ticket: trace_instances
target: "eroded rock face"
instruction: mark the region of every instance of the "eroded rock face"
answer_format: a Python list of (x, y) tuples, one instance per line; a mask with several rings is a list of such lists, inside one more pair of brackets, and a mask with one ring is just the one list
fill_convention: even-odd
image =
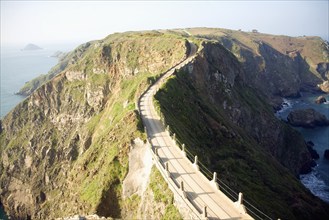
[(324, 63), (320, 63), (317, 65), (317, 69), (316, 70), (320, 73), (323, 78), (328, 80), (329, 78), (329, 63), (322, 62)]
[(306, 142), (306, 144), (308, 149), (311, 154), (312, 158), (316, 160), (320, 158), (319, 154), (317, 152), (313, 147), (314, 147), (314, 143), (311, 141), (310, 141)]
[(313, 109), (301, 109), (299, 110), (295, 110), (290, 112), (287, 118), (288, 123), (292, 125), (293, 126), (309, 128), (313, 128), (317, 126), (327, 126), (329, 125), (329, 121), (326, 117), (326, 116), (318, 112)]
[[(200, 159), (209, 168), (219, 173), (222, 179), (230, 183), (238, 185), (242, 188), (248, 182), (254, 182), (257, 189), (252, 191), (253, 195), (261, 201), (265, 193), (272, 192), (280, 198), (275, 203), (281, 203), (283, 208), (280, 212), (269, 206), (268, 213), (279, 212), (291, 215), (290, 219), (299, 218), (295, 216), (313, 215), (314, 211), (307, 210), (298, 207), (308, 207), (310, 199), (321, 206), (326, 207), (320, 200), (314, 199), (312, 194), (303, 188), (302, 184), (295, 177), (289, 180), (289, 176), (310, 172), (314, 163), (301, 134), (275, 117), (267, 99), (259, 91), (248, 86), (247, 74), (237, 59), (220, 45), (212, 42), (205, 42), (198, 55), (192, 62), (181, 70), (176, 72), (176, 76), (169, 80), (161, 91), (157, 93), (155, 97), (159, 102), (168, 124), (172, 127), (177, 134), (190, 150), (196, 151)], [(325, 211), (317, 216), (326, 215)], [(266, 171), (261, 171), (262, 167), (266, 167)], [(262, 185), (264, 190), (258, 190)], [(280, 189), (273, 187), (281, 185)], [(228, 156), (232, 161), (227, 160)], [(262, 152), (267, 152), (261, 156)]]
[[(129, 99), (129, 103), (133, 103), (141, 91), (145, 89), (147, 80), (146, 71), (153, 70), (155, 74), (176, 64), (185, 58), (186, 52), (186, 40), (171, 38), (162, 39), (162, 34), (155, 33), (150, 35), (136, 34), (129, 35), (121, 34), (119, 38), (111, 36), (107, 39), (85, 44), (76, 49), (74, 53), (70, 53), (70, 64), (60, 73), (51, 80), (41, 86), (7, 115), (0, 123), (1, 140), (0, 155), (0, 182), (1, 190), (0, 197), (6, 211), (15, 218), (26, 219), (52, 219), (63, 216), (68, 216), (78, 213), (97, 213), (119, 218), (121, 210), (119, 202), (122, 194), (117, 192), (117, 188), (122, 184), (127, 169), (129, 146), (137, 129), (135, 125), (137, 120), (133, 110), (126, 108), (122, 110), (122, 102)], [(124, 80), (129, 79), (133, 82), (136, 76), (142, 78), (139, 74), (145, 74), (145, 82), (141, 80), (134, 91), (127, 91), (131, 87), (120, 84)], [(122, 93), (131, 94), (131, 97), (124, 97), (120, 100)], [(134, 50), (138, 52), (131, 57)], [(158, 47), (158, 43), (162, 43), (162, 47)], [(108, 52), (105, 48), (111, 48)], [(141, 73), (136, 70), (145, 71)]]
[[(272, 112), (263, 111), (256, 113), (259, 105), (264, 107), (263, 103), (254, 100), (265, 99), (265, 96), (253, 96), (258, 92), (249, 90), (248, 84), (249, 78), (245, 75), (247, 74), (238, 60), (223, 47), (217, 44), (207, 43), (201, 53), (193, 63), (184, 68), (189, 72), (189, 77), (191, 77), (194, 85), (201, 94), (206, 96), (210, 100), (212, 104), (222, 107), (228, 119), (236, 125), (241, 127), (261, 145), (272, 153), (281, 163), (292, 171), (297, 176), (302, 169), (306, 168), (311, 169), (312, 158), (307, 150), (305, 143), (302, 137), (287, 129), (274, 117)], [(236, 131), (229, 129), (224, 125), (214, 125), (217, 123), (211, 123), (211, 126), (215, 126), (214, 130), (218, 128), (225, 137), (234, 139), (239, 137)], [(298, 148), (299, 154), (295, 154), (289, 146), (288, 139), (294, 139), (295, 144)], [(249, 94), (251, 95), (242, 97), (237, 94)]]
[(140, 197), (145, 192), (153, 163), (152, 161), (152, 157), (151, 153), (149, 149), (149, 145), (144, 143), (141, 139), (137, 139), (133, 141), (129, 155), (129, 171), (123, 183), (123, 197), (127, 198), (137, 193)]
[[(247, 82), (254, 87), (256, 87), (269, 96), (290, 97), (300, 97), (300, 91), (318, 91), (317, 85), (327, 79), (327, 64), (323, 63), (319, 64), (317, 70), (313, 69), (312, 61), (305, 58), (305, 52), (289, 40), (282, 38), (275, 42), (275, 37), (271, 39), (266, 37), (259, 36), (259, 40), (254, 38), (250, 42), (240, 39), (240, 35), (236, 35), (232, 34), (232, 38), (220, 37), (220, 40), (226, 48), (230, 50), (241, 62), (248, 75)], [(321, 77), (320, 77), (313, 73), (319, 71)], [(306, 45), (305, 42), (299, 42), (298, 45)], [(291, 42), (284, 47), (285, 41)], [(312, 70), (310, 70), (310, 65)]]

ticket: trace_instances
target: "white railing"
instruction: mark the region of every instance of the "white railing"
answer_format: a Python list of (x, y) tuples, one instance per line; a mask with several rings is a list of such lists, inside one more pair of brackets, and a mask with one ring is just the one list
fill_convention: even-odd
[[(171, 132), (169, 125), (166, 124), (163, 114), (158, 112), (163, 126), (174, 141), (174, 145), (180, 148), (183, 156), (192, 163), (199, 175), (209, 181), (214, 188), (227, 196), (227, 198), (231, 200), (241, 212), (250, 214), (254, 219), (273, 219), (255, 207), (252, 203), (247, 200), (243, 199), (243, 194), (240, 192), (238, 193), (217, 177), (217, 172), (211, 172), (202, 162), (198, 160), (198, 157), (190, 152), (185, 145), (180, 142), (176, 137), (175, 133)], [(162, 175), (168, 184), (169, 187), (175, 196), (176, 206), (177, 204), (181, 210), (184, 207), (190, 210), (189, 217), (193, 219), (207, 219), (207, 207), (203, 207), (202, 210), (194, 203), (190, 197), (184, 190), (184, 183), (179, 183), (171, 177), (168, 165), (157, 155), (157, 151), (150, 142), (148, 137), (148, 141), (156, 165)], [(138, 101), (138, 109), (141, 114), (140, 102), (142, 98), (151, 87), (157, 85), (157, 87), (152, 95), (152, 99), (156, 93), (169, 76), (173, 74), (175, 70), (179, 69), (193, 61), (195, 55), (184, 60), (163, 74), (157, 80), (153, 85), (150, 85), (140, 97)], [(145, 133), (148, 134), (146, 128), (145, 126)]]

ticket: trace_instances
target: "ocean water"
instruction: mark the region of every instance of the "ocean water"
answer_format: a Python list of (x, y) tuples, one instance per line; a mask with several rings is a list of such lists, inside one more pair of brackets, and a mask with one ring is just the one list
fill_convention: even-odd
[[(300, 131), (306, 141), (312, 141), (314, 144), (314, 149), (319, 153), (320, 159), (316, 160), (317, 166), (313, 168), (312, 172), (308, 174), (299, 176), (301, 181), (312, 193), (326, 202), (329, 203), (329, 160), (324, 159), (324, 151), (329, 148), (329, 126), (327, 127), (317, 127), (312, 129), (308, 128), (294, 128)], [(303, 93), (301, 98), (293, 99), (285, 99), (285, 107), (277, 113), (278, 117), (286, 121), (289, 112), (296, 109), (301, 109), (312, 108), (321, 113), (325, 115), (329, 119), (329, 95), (324, 95), (327, 101), (322, 104), (317, 104), (313, 101), (320, 95), (316, 95), (307, 93)]]
[(42, 74), (46, 74), (51, 68), (58, 63), (58, 59), (50, 56), (52, 55), (58, 50), (65, 52), (72, 50), (76, 45), (51, 45), (46, 47), (42, 50), (28, 51), (23, 51), (19, 50), (23, 47), (9, 47), (1, 46), (1, 61), (0, 83), (1, 87), (0, 96), (0, 118), (2, 118), (20, 102), (26, 97), (15, 95), (24, 84), (28, 81)]
[(7, 220), (8, 218), (6, 215), (6, 214), (3, 209), (2, 205), (0, 203), (0, 220)]
[[(43, 50), (29, 51), (23, 51), (19, 50), (24, 47), (8, 47), (2, 46), (0, 49), (0, 64), (1, 68), (0, 77), (0, 118), (2, 118), (20, 102), (26, 98), (21, 96), (15, 95), (24, 84), (28, 81), (42, 74), (46, 74), (51, 68), (58, 63), (58, 59), (50, 56), (57, 51), (69, 52), (75, 48), (79, 44), (62, 44), (60, 45), (46, 45)], [(4, 211), (2, 206), (0, 206), (0, 219), (7, 219)], [(40, 45), (42, 47), (44, 46)]]

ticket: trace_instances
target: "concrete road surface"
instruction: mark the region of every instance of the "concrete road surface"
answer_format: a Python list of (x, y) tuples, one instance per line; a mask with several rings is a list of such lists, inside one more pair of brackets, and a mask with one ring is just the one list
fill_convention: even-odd
[[(155, 152), (156, 148), (161, 161), (164, 163), (168, 163), (169, 172), (171, 177), (178, 187), (179, 187), (183, 181), (185, 193), (187, 197), (200, 213), (203, 213), (204, 207), (207, 206), (207, 217), (210, 219), (252, 219), (250, 216), (242, 212), (235, 203), (228, 198), (200, 173), (192, 163), (187, 159), (169, 134), (165, 129), (161, 121), (159, 116), (156, 112), (153, 103), (153, 97), (156, 91), (170, 75), (172, 75), (175, 69), (180, 68), (185, 65), (186, 65), (190, 58), (169, 71), (148, 90), (140, 99), (140, 110), (141, 116), (153, 149)], [(191, 47), (190, 56), (191, 58), (196, 52), (196, 46), (190, 42)]]

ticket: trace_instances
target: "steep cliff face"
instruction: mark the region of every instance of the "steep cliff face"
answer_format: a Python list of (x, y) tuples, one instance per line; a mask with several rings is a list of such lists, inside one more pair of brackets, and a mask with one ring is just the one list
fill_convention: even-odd
[[(312, 195), (296, 178), (301, 170), (310, 166), (311, 158), (301, 135), (285, 124), (276, 119), (266, 97), (256, 90), (248, 86), (248, 75), (235, 56), (219, 44), (209, 42), (204, 44), (201, 51), (193, 63), (176, 73), (155, 96), (166, 120), (181, 142), (186, 144), (188, 150), (194, 155), (198, 155), (201, 161), (212, 171), (216, 171), (220, 178), (237, 191), (244, 191), (245, 198), (250, 200), (273, 218), (284, 216), (289, 219), (310, 219), (329, 215), (327, 205)], [(311, 200), (313, 205), (309, 205)]]
[(179, 37), (155, 32), (147, 33), (131, 33), (111, 35), (103, 40), (91, 42), (82, 46), (83, 50), (71, 54), (74, 61), (55, 77), (40, 87), (5, 117), (1, 125), (0, 172), (1, 200), (9, 214), (15, 218), (49, 219), (77, 214), (89, 214), (96, 213), (101, 216), (120, 217), (131, 208), (128, 201), (122, 199), (122, 183), (127, 173), (128, 167), (128, 154), (132, 141), (137, 137), (144, 137), (143, 127), (134, 109), (136, 100), (148, 85), (149, 81), (166, 69), (181, 61), (186, 55), (187, 48), (185, 40)]
[[(52, 219), (57, 217), (92, 214), (117, 218), (158, 218), (165, 217), (180, 218), (173, 208), (171, 194), (153, 169), (147, 188), (141, 193), (131, 193), (126, 199), (124, 182), (128, 181), (129, 155), (137, 137), (144, 138), (143, 127), (135, 109), (137, 98), (160, 73), (184, 59), (188, 50), (185, 38), (167, 31), (159, 32), (140, 32), (111, 35), (102, 40), (90, 42), (82, 45), (65, 57), (62, 63), (42, 79), (37, 79), (34, 87), (27, 86), (26, 94), (31, 94), (0, 122), (0, 198), (10, 215), (16, 218)], [(325, 81), (328, 76), (328, 54), (319, 38), (306, 39), (250, 34), (224, 30), (212, 32), (191, 29), (190, 34), (217, 40), (223, 44), (225, 48), (217, 43), (206, 42), (193, 63), (178, 72), (157, 95), (160, 107), (179, 140), (183, 141), (194, 155), (198, 155), (208, 168), (219, 173), (219, 177), (234, 189), (245, 193), (246, 198), (274, 218), (301, 219), (320, 219), (328, 216), (328, 207), (303, 187), (296, 178), (301, 170), (310, 166), (311, 158), (303, 140), (299, 134), (275, 118), (268, 97), (296, 96), (302, 90), (315, 90), (317, 84)], [(197, 43), (203, 40), (194, 39)]]
[(244, 69), (247, 74), (247, 81), (250, 86), (257, 88), (269, 96), (290, 97), (299, 96), (300, 91), (320, 91), (320, 89), (326, 92), (325, 86), (318, 86), (327, 81), (327, 77), (328, 70), (327, 65), (329, 61), (329, 45), (319, 37), (299, 37), (279, 36), (256, 33), (252, 33), (223, 29), (193, 28), (195, 29), (188, 29), (189, 33), (207, 39), (217, 40), (235, 55), (242, 64)]

